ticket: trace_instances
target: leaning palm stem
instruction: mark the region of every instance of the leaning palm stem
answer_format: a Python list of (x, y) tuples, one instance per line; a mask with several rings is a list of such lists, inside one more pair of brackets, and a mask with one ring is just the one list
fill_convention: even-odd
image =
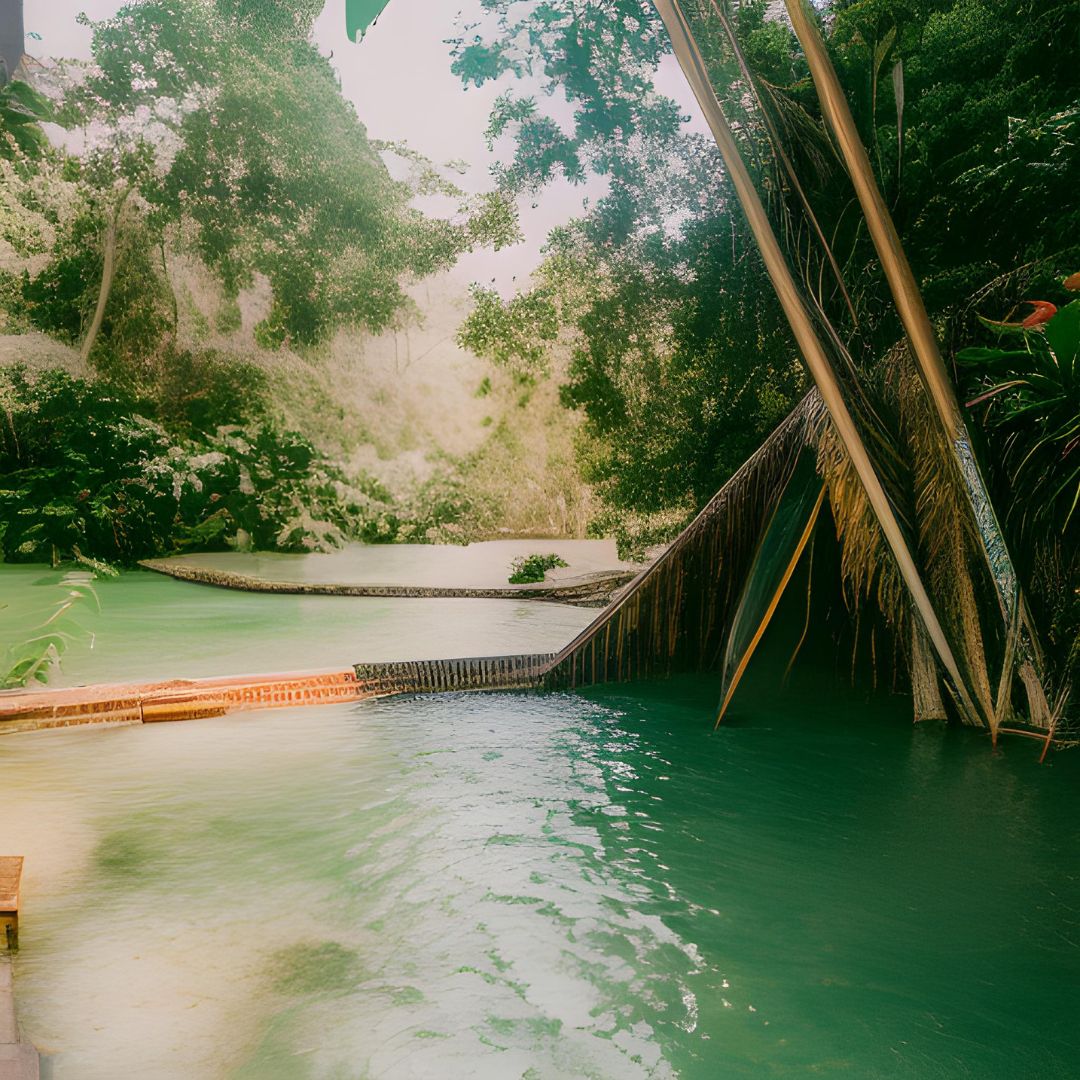
[[(969, 503), (981, 540), (980, 545), (995, 585), (1009, 643), (1004, 674), (1013, 667), (1015, 657), (1021, 667), (1032, 667), (1028, 652), (1039, 653), (1034, 628), (1025, 617), (1017, 576), (980, 470), (971, 449), (971, 441), (916, 280), (879, 187), (846, 98), (817, 26), (806, 9), (806, 0), (784, 0), (792, 25), (805, 54), (825, 117), (837, 141), (857, 195), (898, 312), (916, 358), (922, 378), (957, 459)], [(1040, 685), (1033, 694), (1032, 669), (1024, 677), (1034, 720), (1046, 716), (1045, 696)], [(1016, 651), (1013, 624), (1022, 621), (1033, 644), (1032, 649)], [(1002, 702), (1005, 695), (1000, 695), (993, 726), (996, 730), (1002, 718)]]
[(802, 299), (711, 84), (700, 52), (678, 0), (653, 0), (667, 28), (677, 58), (710, 127), (762, 256), (771, 280), (801, 352), (871, 504), (916, 609), (957, 696), (958, 704), (967, 722), (989, 724), (976, 705), (961, 672), (891, 504), (841, 392), (839, 382)]
[(129, 185), (121, 194), (112, 212), (106, 227), (103, 248), (103, 266), (98, 298), (92, 322), (81, 348), (81, 360), (87, 362), (95, 344), (102, 325), (115, 273), (117, 241), (121, 211), (132, 189)]
[(772, 118), (762, 99), (730, 20), (715, 0), (709, 0), (713, 13), (720, 22), (749, 91), (752, 95), (788, 181), (802, 206), (803, 210), (825, 256), (854, 326), (858, 325), (859, 319), (845, 283), (841, 269), (803, 188), (793, 164), (784, 147)]

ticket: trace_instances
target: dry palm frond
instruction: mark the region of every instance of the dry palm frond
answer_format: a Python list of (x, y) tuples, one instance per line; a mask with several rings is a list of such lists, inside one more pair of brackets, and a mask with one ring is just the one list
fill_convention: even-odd
[(699, 104), (723, 158), (728, 172), (800, 351), (812, 375), (862, 485), (915, 606), (946, 672), (960, 709), (969, 723), (987, 723), (962, 673), (895, 510), (875, 466), (828, 353), (820, 340), (721, 106), (711, 84), (705, 62), (678, 0), (653, 0), (669, 33), (677, 58)]
[[(890, 416), (890, 429), (880, 437), (893, 443), (893, 460), (901, 465), (889, 475), (889, 495), (899, 513), (908, 524), (911, 544), (950, 643), (985, 724), (993, 730), (999, 711), (989, 677), (982, 614), (993, 601), (992, 587), (979, 554), (979, 538), (968, 515), (955, 512), (965, 499), (964, 482), (946, 439), (936, 423), (905, 344), (893, 348), (878, 369), (882, 377), (866, 383), (876, 398), (877, 414)], [(844, 446), (831, 424), (825, 423), (817, 437), (818, 468), (829, 487), (830, 502), (841, 549), (841, 572), (849, 605), (856, 612), (867, 602), (877, 608), (901, 640), (917, 640), (918, 620), (913, 620), (909, 594)], [(919, 692), (916, 716), (936, 715), (915, 643), (910, 656), (913, 688)]]
[[(1040, 651), (1033, 625), (1025, 617), (1016, 571), (977, 460), (970, 450), (970, 438), (918, 286), (879, 187), (846, 98), (815, 21), (804, 0), (784, 0), (792, 26), (801, 43), (826, 120), (839, 146), (921, 377), (924, 393), (933, 405), (933, 413), (923, 419), (922, 431), (942, 434), (948, 441), (944, 455), (935, 452), (929, 460), (948, 463), (937, 484), (926, 467), (929, 462), (917, 454), (912, 460), (921, 470), (916, 512), (948, 507), (936, 516), (943, 533), (952, 542), (958, 606), (971, 678), (992, 730), (996, 731), (1013, 678), (1014, 644), (1019, 640), (1024, 654), (1020, 658), (1032, 719), (1047, 712), (1045, 697), (1034, 662)], [(965, 557), (973, 542), (989, 573), (1007, 643), (998, 707), (987, 713), (984, 702), (989, 699), (979, 606)], [(938, 531), (921, 527), (925, 537), (938, 542)], [(941, 487), (960, 498), (941, 499)], [(969, 535), (962, 538), (966, 523), (972, 527)]]
[(816, 438), (818, 472), (827, 483), (831, 509), (841, 550), (841, 572), (850, 608), (857, 609), (864, 601), (872, 601), (882, 613), (889, 624), (897, 627), (905, 625), (910, 615), (910, 599), (879, 522), (844, 445), (831, 422), (824, 418)]
[(571, 687), (680, 671), (714, 670), (723, 649), (733, 614), (762, 535), (812, 432), (820, 425), (821, 399), (811, 392), (660, 557), (625, 588), (624, 594), (554, 658), (546, 678), (550, 684)]
[[(772, 118), (762, 99), (759, 83), (764, 82), (755, 77), (751, 71), (731, 22), (716, 0), (709, 0), (712, 15), (719, 21), (748, 88), (753, 97), (772, 144), (783, 174), (801, 204), (803, 211), (835, 280), (838, 289), (850, 314), (853, 325), (858, 325), (858, 317), (847, 289), (843, 275), (830, 245), (815, 214)], [(808, 291), (819, 300), (817, 304), (824, 318), (824, 309), (817, 289)], [(775, 88), (769, 87), (770, 93)]]
[(969, 681), (987, 717), (997, 716), (988, 670), (982, 615), (993, 602), (992, 586), (979, 552), (982, 542), (971, 514), (965, 512), (967, 501), (966, 486), (955, 455), (933, 413), (933, 408), (917, 373), (906, 342), (892, 349), (887, 367), (887, 383), (901, 423), (905, 457), (911, 464), (910, 476), (914, 518), (918, 523), (920, 556), (930, 583), (950, 626), (952, 639), (963, 642), (959, 650)]

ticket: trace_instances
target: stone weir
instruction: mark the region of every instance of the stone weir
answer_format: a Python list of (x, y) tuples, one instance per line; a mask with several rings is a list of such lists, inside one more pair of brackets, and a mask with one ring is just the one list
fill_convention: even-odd
[(601, 606), (636, 576), (633, 570), (599, 571), (542, 583), (498, 586), (432, 586), (399, 584), (302, 582), (272, 580), (216, 568), (188, 565), (171, 560), (141, 560), (139, 566), (184, 581), (243, 591), (325, 596), (399, 598), (444, 598), (538, 600), (588, 606)]

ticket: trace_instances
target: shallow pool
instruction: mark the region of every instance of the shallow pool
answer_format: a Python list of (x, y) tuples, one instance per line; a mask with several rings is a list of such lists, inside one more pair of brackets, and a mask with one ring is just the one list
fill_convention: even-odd
[[(568, 642), (597, 615), (596, 610), (535, 601), (460, 599), (367, 598), (250, 593), (184, 582), (146, 571), (127, 571), (117, 579), (94, 582), (100, 610), (92, 603), (81, 603), (64, 626), (71, 638), (51, 685), (61, 686), (106, 681), (128, 681), (341, 668), (360, 661), (419, 659), (556, 651)], [(62, 573), (42, 566), (0, 565), (0, 663), (8, 646), (31, 637), (60, 597)]]
[(397, 544), (370, 545), (353, 543), (328, 553), (227, 552), (194, 554), (166, 560), (173, 563), (228, 572), (273, 581), (349, 584), (382, 584), (466, 588), (487, 588), (507, 586), (514, 560), (532, 555), (554, 553), (568, 565), (547, 571), (548, 582), (604, 571), (640, 569), (639, 564), (619, 560), (615, 540), (528, 539), (484, 541), (466, 545)]
[(5, 847), (27, 856), (18, 988), (26, 1032), (49, 1055), (55, 1080), (165, 1080), (343, 1080), (349, 1078), (801, 1077), (1074, 1077), (1079, 1058), (1080, 757), (1061, 753), (1040, 769), (1034, 742), (1010, 742), (996, 755), (981, 736), (910, 725), (905, 702), (874, 704), (804, 685), (779, 698), (751, 688), (730, 726), (709, 730), (716, 687), (702, 679), (575, 695), (490, 694), (398, 699), (138, 728), (11, 735), (0, 742)]

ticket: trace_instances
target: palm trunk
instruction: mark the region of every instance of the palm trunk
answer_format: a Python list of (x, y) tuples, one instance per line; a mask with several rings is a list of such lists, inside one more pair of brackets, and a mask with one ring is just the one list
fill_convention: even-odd
[(13, 78), (24, 54), (25, 38), (23, 15), (23, 0), (0, 0), (0, 59), (3, 63), (3, 69), (0, 69), (0, 87)]
[[(913, 348), (923, 380), (957, 460), (983, 550), (996, 588), (1008, 639), (1013, 639), (1013, 623), (1023, 619), (1017, 577), (982, 476), (971, 449), (971, 441), (917, 283), (876, 180), (847, 101), (820, 34), (803, 0), (785, 0), (788, 13), (809, 65), (825, 118), (841, 150), (906, 334)], [(1032, 720), (1043, 725), (1049, 721), (1044, 692), (1031, 695), (1033, 669), (1023, 680), (1028, 689)], [(1020, 666), (1032, 664), (1026, 653), (1039, 651), (1034, 641), (1031, 648), (1018, 653)], [(1033, 627), (1027, 627), (1028, 634), (1034, 639)]]
[(105, 231), (102, 275), (96, 308), (92, 322), (81, 349), (81, 357), (84, 363), (88, 362), (91, 353), (102, 325), (115, 272), (117, 236), (121, 212), (131, 189), (127, 187), (120, 196)]
[(677, 58), (710, 127), (798, 345), (871, 504), (914, 605), (938, 657), (949, 678), (965, 721), (991, 727), (991, 719), (983, 716), (967, 686), (886, 493), (841, 392), (839, 381), (815, 329), (727, 122), (721, 106), (712, 89), (705, 64), (677, 0), (653, 0), (667, 28)]

